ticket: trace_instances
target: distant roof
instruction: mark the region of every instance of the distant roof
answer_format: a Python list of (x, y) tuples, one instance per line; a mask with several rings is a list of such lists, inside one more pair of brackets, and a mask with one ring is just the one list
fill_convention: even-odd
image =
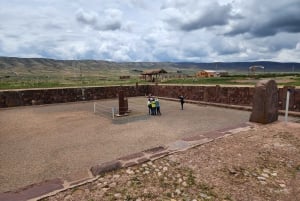
[(223, 70), (200, 70), (203, 71), (210, 73), (224, 73), (228, 71)]
[(148, 75), (159, 74), (166, 73), (168, 72), (163, 69), (153, 69), (151, 70), (147, 70), (143, 71), (142, 75)]

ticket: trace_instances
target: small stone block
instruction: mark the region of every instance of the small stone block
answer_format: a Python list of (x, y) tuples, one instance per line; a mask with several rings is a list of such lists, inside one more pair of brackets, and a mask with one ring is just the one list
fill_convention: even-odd
[(129, 162), (127, 163), (126, 163), (122, 166), (125, 168), (137, 165), (139, 163), (133, 162)]
[(142, 159), (138, 159), (138, 163), (140, 163), (138, 164), (146, 162), (150, 160), (149, 158), (140, 158)]
[(115, 170), (116, 170), (122, 167), (122, 165), (120, 161), (115, 161), (117, 160), (109, 162), (94, 166), (90, 169), (93, 175), (96, 176), (100, 174)]

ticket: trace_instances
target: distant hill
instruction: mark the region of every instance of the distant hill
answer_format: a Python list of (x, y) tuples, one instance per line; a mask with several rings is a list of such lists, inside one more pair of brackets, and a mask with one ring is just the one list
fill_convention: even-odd
[(91, 73), (105, 71), (120, 71), (125, 70), (135, 72), (139, 72), (148, 69), (153, 69), (162, 68), (168, 71), (175, 71), (179, 70), (192, 71), (197, 71), (202, 69), (219, 70), (226, 70), (230, 72), (247, 72), (249, 67), (253, 65), (260, 65), (264, 66), (266, 72), (300, 72), (300, 63), (285, 63), (264, 61), (250, 62), (226, 62), (208, 63), (166, 62), (114, 62), (98, 60), (59, 60), (40, 58), (27, 58), (5, 57), (0, 57), (0, 74), (35, 74), (62, 73), (71, 74), (75, 72), (82, 71)]

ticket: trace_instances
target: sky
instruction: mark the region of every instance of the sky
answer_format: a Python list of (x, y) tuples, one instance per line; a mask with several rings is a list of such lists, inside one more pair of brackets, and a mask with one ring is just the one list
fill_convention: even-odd
[(300, 62), (300, 0), (294, 0), (196, 0), (71, 0), (0, 0), (0, 56), (32, 58), (73, 59), (81, 59), (104, 60), (120, 62), (159, 62), (163, 61), (174, 62), (221, 62), (258, 61)]

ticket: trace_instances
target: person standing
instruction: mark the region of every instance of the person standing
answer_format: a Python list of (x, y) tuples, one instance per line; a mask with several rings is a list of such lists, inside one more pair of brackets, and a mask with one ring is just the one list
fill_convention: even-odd
[(151, 114), (151, 102), (149, 97), (147, 103), (148, 108), (149, 112), (148, 110), (150, 116)]
[(181, 106), (181, 110), (183, 110), (183, 104), (186, 102), (184, 100), (186, 97), (182, 95), (178, 96), (178, 97), (180, 100)]
[(156, 108), (156, 113), (157, 115), (161, 115), (160, 108), (160, 104), (157, 96), (155, 100)]
[(156, 104), (154, 98), (151, 100), (151, 107), (152, 115), (156, 115)]

